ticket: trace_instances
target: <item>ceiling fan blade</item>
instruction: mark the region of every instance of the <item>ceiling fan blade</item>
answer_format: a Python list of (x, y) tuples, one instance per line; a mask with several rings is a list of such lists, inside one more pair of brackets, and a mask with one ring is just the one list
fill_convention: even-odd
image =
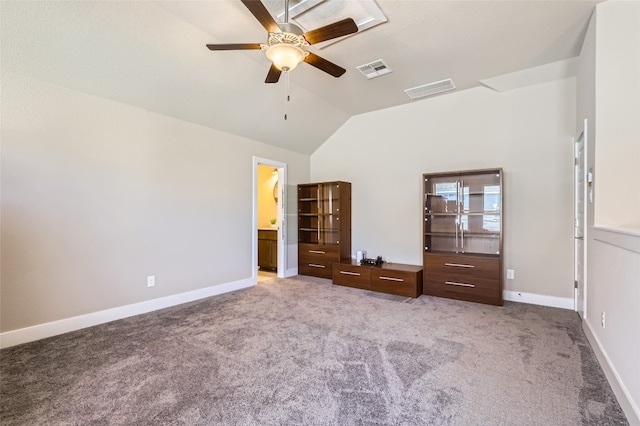
[(265, 83), (277, 83), (279, 80), (282, 71), (277, 68), (274, 64), (271, 64), (271, 66), (268, 72), (267, 76), (265, 80)]
[(347, 71), (345, 69), (315, 54), (311, 52), (310, 51), (303, 61), (335, 77), (339, 77)]
[(304, 33), (303, 35), (309, 44), (313, 44), (339, 37), (357, 32), (358, 27), (352, 18), (347, 18), (329, 25)]
[(263, 26), (268, 32), (273, 32), (278, 33), (282, 32), (280, 28), (277, 23), (272, 16), (268, 11), (261, 1), (257, 0), (241, 0), (242, 2), (256, 18)]
[(238, 43), (234, 44), (207, 44), (206, 47), (213, 51), (222, 50), (260, 50), (262, 46), (258, 43)]

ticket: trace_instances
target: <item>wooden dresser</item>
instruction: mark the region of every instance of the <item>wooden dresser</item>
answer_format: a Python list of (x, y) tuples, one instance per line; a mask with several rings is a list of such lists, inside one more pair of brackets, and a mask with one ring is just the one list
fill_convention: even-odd
[(422, 287), (423, 279), (421, 266), (393, 263), (385, 263), (380, 266), (361, 265), (354, 261), (344, 261), (333, 264), (333, 284), (341, 285), (397, 295), (409, 297), (418, 297), (422, 292)]
[(502, 290), (500, 268), (500, 259), (495, 257), (435, 255), (425, 256), (425, 290), (431, 295), (498, 305), (502, 305)]

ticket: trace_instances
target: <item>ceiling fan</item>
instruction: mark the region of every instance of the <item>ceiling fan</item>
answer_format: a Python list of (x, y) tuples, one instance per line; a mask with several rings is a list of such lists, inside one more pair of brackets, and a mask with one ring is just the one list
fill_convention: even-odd
[(212, 51), (221, 50), (264, 50), (267, 57), (272, 63), (264, 83), (275, 83), (279, 80), (281, 73), (293, 70), (299, 63), (303, 61), (335, 77), (339, 77), (345, 73), (345, 69), (311, 52), (305, 51), (303, 47), (357, 32), (358, 28), (353, 19), (348, 18), (304, 33), (297, 25), (288, 22), (288, 0), (285, 1), (285, 23), (277, 23), (260, 0), (240, 0), (263, 26), (268, 32), (268, 44), (252, 43), (222, 44), (209, 44), (205, 45)]

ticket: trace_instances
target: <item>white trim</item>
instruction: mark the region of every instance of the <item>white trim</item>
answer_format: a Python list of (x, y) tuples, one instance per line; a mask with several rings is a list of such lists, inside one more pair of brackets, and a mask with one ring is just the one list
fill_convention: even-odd
[(0, 349), (9, 347), (97, 325), (177, 305), (246, 288), (256, 285), (256, 279), (250, 278), (177, 294), (105, 310), (77, 316), (11, 331), (0, 333)]
[(253, 209), (252, 212), (252, 233), (253, 237), (252, 248), (252, 255), (253, 275), (257, 280), (258, 256), (257, 251), (258, 219), (258, 187), (257, 183), (258, 169), (259, 165), (273, 167), (278, 169), (278, 184), (280, 195), (277, 202), (277, 223), (279, 224), (277, 234), (278, 243), (277, 244), (277, 275), (280, 279), (289, 276), (284, 272), (288, 271), (288, 260), (286, 247), (287, 243), (287, 230), (289, 225), (285, 210), (287, 207), (287, 164), (273, 160), (253, 156), (253, 164), (252, 175), (253, 179), (252, 190)]
[[(577, 144), (582, 142), (582, 163), (583, 167), (581, 176), (583, 181), (582, 192), (583, 221), (582, 222), (582, 282), (577, 284), (580, 288), (574, 287), (574, 309), (582, 318), (586, 318), (587, 313), (588, 261), (588, 239), (589, 229), (588, 225), (590, 220), (588, 194), (590, 183), (588, 177), (588, 118), (583, 119), (583, 128), (577, 140), (574, 140), (574, 155), (577, 154)], [(577, 194), (574, 195), (574, 283), (578, 281), (578, 264), (577, 260), (578, 252), (578, 240), (575, 239), (576, 234), (575, 223), (578, 213)], [(577, 174), (578, 170), (577, 165), (574, 168), (574, 193), (578, 188), (577, 182), (578, 178)], [(573, 157), (579, 159), (576, 155)]]
[(595, 240), (636, 253), (640, 253), (640, 233), (633, 231), (631, 231), (596, 226), (592, 228), (594, 241)]
[(574, 308), (574, 300), (571, 296), (566, 298), (551, 296), (529, 293), (503, 290), (503, 299), (509, 301), (525, 303), (559, 308), (573, 310)]
[(582, 323), (583, 330), (609, 383), (630, 425), (640, 425), (640, 409), (634, 402), (628, 390), (621, 379), (619, 375), (613, 366), (607, 354), (586, 318)]

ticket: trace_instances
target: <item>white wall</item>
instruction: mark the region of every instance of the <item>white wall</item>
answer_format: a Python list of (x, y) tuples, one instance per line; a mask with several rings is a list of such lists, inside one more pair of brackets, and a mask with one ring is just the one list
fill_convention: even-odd
[(276, 184), (278, 177), (277, 173), (273, 175), (274, 167), (259, 165), (258, 168), (257, 189), (258, 209), (257, 216), (257, 228), (270, 229), (271, 225), (270, 219), (277, 218), (277, 203), (273, 196), (274, 185)]
[[(637, 328), (640, 323), (640, 234), (635, 222), (640, 219), (640, 198), (633, 193), (640, 184), (639, 152), (640, 94), (638, 73), (640, 57), (640, 1), (608, 1), (598, 5), (590, 23), (580, 56), (577, 92), (577, 123), (588, 120), (588, 167), (595, 171), (595, 193), (593, 202), (587, 204), (587, 245), (586, 316), (583, 322), (583, 327), (631, 425), (640, 423), (640, 335)], [(605, 328), (601, 320), (605, 312)]]
[(598, 200), (595, 207), (595, 225), (634, 231), (640, 233), (640, 150), (640, 53), (640, 1), (611, 1), (597, 8), (596, 35), (597, 42), (596, 65), (596, 110), (597, 122), (596, 135), (595, 194)]
[[(584, 321), (584, 327), (594, 349), (631, 424), (640, 425), (640, 258), (640, 236), (621, 233), (609, 230), (594, 228), (590, 232), (588, 244), (588, 259), (587, 316)], [(601, 322), (601, 314), (605, 312), (605, 327)]]
[[(253, 226), (253, 155), (287, 163), (289, 184), (309, 180), (309, 157), (196, 125), (10, 73), (2, 73), (2, 181), (1, 331), (6, 332), (158, 298), (249, 279), (255, 268), (252, 262)], [(146, 288), (147, 275), (156, 275), (156, 287)]]
[(499, 93), (483, 87), (414, 102), (407, 105), (353, 117), (311, 156), (311, 176), (314, 181), (342, 179), (353, 183), (352, 247), (354, 251), (364, 249), (371, 255), (380, 255), (392, 262), (422, 264), (422, 173), (500, 167), (504, 169), (505, 213), (504, 268), (515, 269), (515, 279), (504, 281), (505, 290), (559, 298), (564, 305), (572, 306), (573, 289), (572, 176), (573, 171), (572, 140), (575, 135), (575, 78)]

